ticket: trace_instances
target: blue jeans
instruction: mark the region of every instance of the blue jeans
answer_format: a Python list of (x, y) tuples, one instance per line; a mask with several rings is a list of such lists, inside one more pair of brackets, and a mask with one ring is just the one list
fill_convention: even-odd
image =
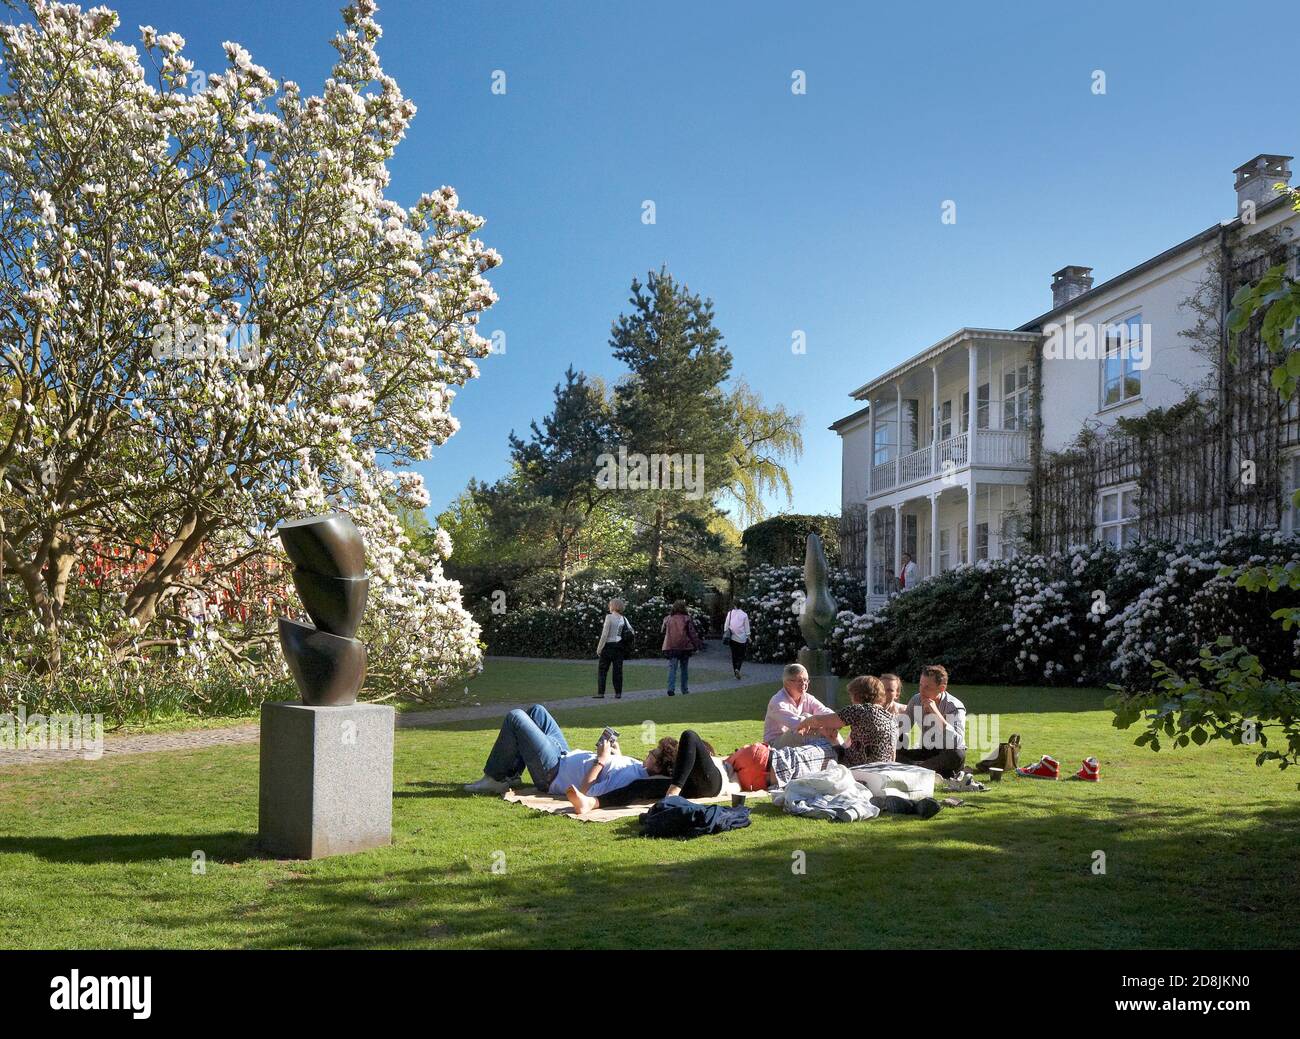
[(543, 706), (535, 704), (526, 710), (513, 709), (506, 715), (495, 743), (484, 767), (484, 774), (495, 780), (502, 781), (515, 778), (526, 766), (536, 787), (541, 790), (547, 789), (555, 776), (561, 758), (569, 749), (560, 726)]
[(680, 666), (681, 682), (681, 688), (684, 695), (689, 692), (688, 674), (689, 656), (684, 655), (680, 657), (674, 656), (668, 657), (668, 669), (667, 690), (672, 693), (675, 687), (677, 674)]

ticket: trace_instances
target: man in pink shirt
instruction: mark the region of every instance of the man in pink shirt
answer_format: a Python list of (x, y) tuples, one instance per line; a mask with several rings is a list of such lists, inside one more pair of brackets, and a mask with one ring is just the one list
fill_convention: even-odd
[(765, 715), (763, 742), (771, 746), (796, 744), (804, 742), (804, 737), (795, 731), (800, 723), (807, 718), (834, 713), (808, 692), (809, 677), (805, 668), (799, 664), (788, 664), (783, 671), (783, 688), (771, 698)]

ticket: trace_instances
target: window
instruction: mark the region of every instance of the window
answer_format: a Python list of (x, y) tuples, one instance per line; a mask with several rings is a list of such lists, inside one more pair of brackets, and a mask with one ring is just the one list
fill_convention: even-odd
[(951, 564), (950, 539), (950, 530), (946, 529), (940, 529), (939, 534), (939, 568), (940, 572), (948, 570)]
[(907, 451), (914, 451), (918, 449), (920, 444), (919, 437), (919, 425), (920, 401), (916, 399), (906, 399), (904, 403), (905, 413), (905, 420), (908, 430), (906, 443), (910, 444)]
[(1003, 374), (1003, 430), (1029, 430), (1031, 423), (1030, 392), (1030, 365), (1024, 365)]
[(1108, 407), (1138, 398), (1141, 394), (1141, 371), (1135, 365), (1141, 361), (1149, 344), (1144, 343), (1141, 315), (1137, 314), (1119, 322), (1113, 322), (1105, 328), (1106, 343), (1103, 361), (1101, 407)]
[(989, 525), (987, 522), (977, 523), (976, 530), (976, 558), (986, 560), (989, 558)]
[(910, 556), (913, 561), (917, 561), (918, 518), (916, 514), (906, 514), (902, 516), (903, 521), (902, 534), (902, 551)]
[[(986, 383), (977, 387), (977, 402), (976, 429), (988, 429), (990, 413), (990, 384)], [(962, 409), (961, 418), (961, 428), (964, 432), (969, 429), (969, 390), (962, 392), (961, 405)]]
[(880, 421), (875, 428), (875, 442), (873, 446), (873, 464), (878, 465), (888, 461), (890, 456), (889, 445), (890, 431), (888, 422)]
[(953, 436), (952, 423), (953, 402), (949, 400), (942, 403), (940, 418), (940, 439), (945, 440)]
[(1022, 534), (1022, 517), (1018, 514), (1008, 514), (1003, 517), (1001, 526), (1000, 545), (1000, 557), (1004, 559), (1013, 559), (1017, 557)]
[(1125, 547), (1138, 541), (1138, 492), (1135, 486), (1101, 492), (1099, 506), (1099, 540), (1115, 547)]
[(961, 523), (958, 529), (958, 563), (965, 563), (968, 558), (967, 550), (968, 540), (968, 531), (966, 523)]

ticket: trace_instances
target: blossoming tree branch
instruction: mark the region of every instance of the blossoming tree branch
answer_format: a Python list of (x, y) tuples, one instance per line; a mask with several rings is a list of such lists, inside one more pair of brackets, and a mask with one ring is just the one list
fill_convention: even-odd
[[(409, 468), (457, 430), (450, 404), (489, 346), (477, 330), (480, 316), (497, 298), (484, 275), (501, 259), (476, 236), (484, 220), (461, 209), (452, 187), (433, 189), (406, 208), (386, 196), (389, 162), (416, 110), (379, 64), (374, 2), (358, 0), (344, 11), (333, 74), (313, 96), (291, 81), (278, 82), (237, 43), (225, 43), (225, 69), (199, 77), (180, 37), (141, 27), (142, 50), (119, 40), (116, 13), (33, 0), (31, 22), (0, 27), (6, 87), (0, 97), (0, 491), (3, 495), (3, 669), (6, 675), (118, 674), (159, 656), (201, 667), (220, 659), (246, 673), (279, 666), (279, 653), (268, 653), (279, 553), (270, 531), (283, 519), (342, 508), (362, 529), (373, 579), (368, 627), (373, 686), (437, 684), (476, 667), (478, 630), (440, 566), (451, 547), (444, 534), (423, 549), (404, 534), (399, 513), (429, 503), (421, 477)], [(238, 589), (260, 608), (212, 626), (187, 624), (180, 603)], [(244, 330), (241, 350), (230, 350), (232, 328)]]

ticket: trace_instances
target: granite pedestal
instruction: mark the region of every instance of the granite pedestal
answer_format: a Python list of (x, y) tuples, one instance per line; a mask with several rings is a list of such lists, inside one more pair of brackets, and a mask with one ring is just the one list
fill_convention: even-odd
[(391, 843), (393, 756), (395, 710), (388, 706), (360, 703), (343, 706), (309, 706), (298, 703), (265, 703), (261, 714), (259, 813), (259, 845), (276, 857), (310, 859), (360, 851)]
[(798, 651), (797, 660), (809, 672), (809, 685), (808, 692), (824, 705), (833, 709), (837, 704), (838, 679), (830, 671), (829, 653), (824, 649), (813, 650), (805, 646)]

